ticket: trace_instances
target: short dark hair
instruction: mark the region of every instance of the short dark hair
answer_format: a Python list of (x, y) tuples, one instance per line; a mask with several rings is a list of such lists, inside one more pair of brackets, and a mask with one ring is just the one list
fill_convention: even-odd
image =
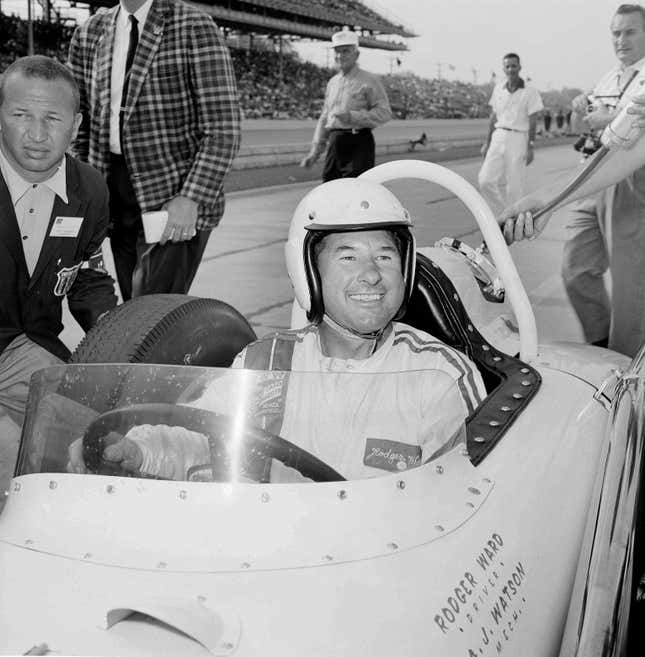
[(9, 76), (15, 73), (19, 73), (26, 77), (47, 80), (64, 80), (69, 86), (72, 92), (74, 105), (74, 110), (77, 114), (80, 109), (80, 93), (76, 82), (70, 70), (56, 59), (40, 55), (24, 56), (16, 60), (7, 67), (0, 78), (0, 106), (4, 99), (4, 85)]
[(645, 29), (645, 7), (639, 4), (627, 4), (621, 4), (616, 10), (615, 15), (626, 15), (635, 13), (639, 13), (643, 24), (643, 28)]
[(520, 59), (519, 55), (513, 52), (512, 52), (505, 54), (502, 59), (504, 60), (507, 59), (516, 59), (520, 64)]
[[(332, 231), (328, 232), (316, 231), (311, 242), (311, 248), (313, 248), (314, 258), (314, 262), (317, 264), (319, 256), (323, 249), (325, 239), (328, 235), (337, 233), (338, 232), (364, 232), (362, 231)], [(399, 256), (402, 257), (404, 250), (404, 243), (401, 236), (397, 230), (389, 229), (383, 229), (392, 236), (396, 248)], [(378, 226), (374, 226), (373, 228), (365, 229), (368, 230), (379, 230)]]

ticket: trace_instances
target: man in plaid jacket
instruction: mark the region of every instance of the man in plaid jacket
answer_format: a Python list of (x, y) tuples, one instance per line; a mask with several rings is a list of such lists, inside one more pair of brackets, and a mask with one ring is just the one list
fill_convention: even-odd
[[(209, 16), (178, 0), (120, 0), (120, 4), (105, 12), (95, 14), (77, 28), (71, 41), (68, 63), (80, 87), (83, 121), (73, 148), (76, 155), (105, 174), (110, 191), (111, 245), (123, 299), (150, 293), (186, 293), (196, 273), (212, 229), (219, 223), (224, 210), (223, 182), (239, 147), (240, 114), (236, 84), (229, 52), (218, 29)], [(159, 244), (146, 244), (140, 214), (161, 209), (168, 211), (168, 219)]]

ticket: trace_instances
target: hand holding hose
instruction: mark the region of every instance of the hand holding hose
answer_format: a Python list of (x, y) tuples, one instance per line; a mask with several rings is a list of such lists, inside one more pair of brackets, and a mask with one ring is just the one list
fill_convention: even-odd
[(548, 199), (541, 199), (536, 192), (524, 197), (508, 208), (504, 210), (499, 220), (500, 226), (503, 232), (505, 240), (508, 245), (526, 239), (534, 239), (543, 231), (552, 215), (552, 211), (540, 212), (540, 208), (545, 206)]

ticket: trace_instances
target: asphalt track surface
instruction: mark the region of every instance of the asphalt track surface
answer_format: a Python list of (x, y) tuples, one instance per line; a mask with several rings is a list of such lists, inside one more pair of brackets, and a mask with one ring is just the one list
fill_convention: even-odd
[[(403, 142), (416, 137), (425, 132), (428, 138), (439, 140), (450, 139), (460, 139), (472, 137), (484, 137), (487, 129), (488, 119), (425, 119), (421, 120), (392, 120), (374, 131), (376, 141), (393, 141), (399, 139)], [(242, 144), (250, 146), (283, 143), (310, 143), (317, 122), (313, 120), (246, 120), (242, 122)]]
[[(284, 264), (284, 246), (292, 213), (298, 202), (320, 179), (317, 169), (304, 170), (294, 165), (232, 172), (227, 180), (227, 206), (222, 222), (213, 232), (190, 294), (220, 299), (234, 306), (249, 320), (258, 335), (289, 326), (293, 295)], [(534, 309), (540, 341), (569, 340), (582, 342), (582, 335), (565, 295), (559, 272), (562, 246), (565, 236), (562, 211), (555, 214), (540, 239), (511, 246), (511, 251)], [(462, 203), (446, 190), (426, 182), (404, 180), (392, 182), (391, 188), (415, 217), (415, 228), (418, 245), (430, 245), (444, 236), (456, 237), (476, 248), (482, 241), (475, 221)], [(529, 170), (529, 188), (565, 179), (573, 172), (579, 160), (568, 138), (565, 143), (545, 139), (536, 151), (536, 158)], [(420, 151), (388, 159), (414, 158), (438, 160), (474, 185), (481, 160), (476, 148), (471, 150), (449, 149), (440, 152)], [(67, 311), (63, 317), (66, 328), (61, 337), (72, 349), (83, 335)], [(108, 269), (114, 272), (107, 242), (104, 247)]]

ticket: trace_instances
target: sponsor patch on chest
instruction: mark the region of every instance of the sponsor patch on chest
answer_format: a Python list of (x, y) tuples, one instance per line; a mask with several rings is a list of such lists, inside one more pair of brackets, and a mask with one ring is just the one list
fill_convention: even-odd
[(421, 464), (422, 454), (422, 450), (420, 446), (396, 441), (372, 438), (367, 437), (363, 463), (367, 466), (389, 471), (403, 471)]

